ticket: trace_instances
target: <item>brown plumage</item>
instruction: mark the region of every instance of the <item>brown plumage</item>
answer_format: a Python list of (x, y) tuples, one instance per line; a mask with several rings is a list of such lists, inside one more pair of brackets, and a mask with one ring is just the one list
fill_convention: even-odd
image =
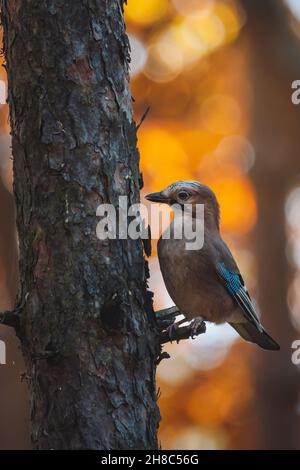
[[(162, 236), (158, 243), (158, 256), (163, 277), (169, 294), (176, 305), (189, 321), (200, 317), (205, 320), (217, 323), (227, 322), (246, 340), (256, 343), (265, 349), (279, 349), (278, 345), (266, 332), (260, 323), (238, 268), (229, 249), (220, 236), (219, 224), (220, 214), (218, 202), (214, 193), (206, 186), (194, 181), (178, 181), (158, 193), (149, 194), (146, 198), (151, 201), (169, 204), (177, 208), (177, 213), (171, 223), (170, 228), (170, 238), (166, 239)], [(204, 234), (204, 243), (201, 249), (189, 250), (185, 247), (188, 241), (183, 234), (182, 239), (175, 239), (176, 224), (187, 221), (195, 226), (202, 222), (197, 219), (196, 204), (204, 204)]]

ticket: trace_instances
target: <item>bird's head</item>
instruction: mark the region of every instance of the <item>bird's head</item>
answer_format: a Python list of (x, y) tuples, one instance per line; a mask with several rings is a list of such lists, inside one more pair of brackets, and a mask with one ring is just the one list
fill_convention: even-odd
[(209, 223), (212, 227), (215, 226), (219, 229), (219, 205), (216, 197), (213, 191), (207, 186), (195, 181), (176, 181), (161, 191), (146, 195), (146, 199), (152, 202), (164, 203), (173, 206), (180, 207), (188, 213), (189, 211), (193, 218), (196, 212), (195, 209), (197, 204), (203, 204), (206, 223)]

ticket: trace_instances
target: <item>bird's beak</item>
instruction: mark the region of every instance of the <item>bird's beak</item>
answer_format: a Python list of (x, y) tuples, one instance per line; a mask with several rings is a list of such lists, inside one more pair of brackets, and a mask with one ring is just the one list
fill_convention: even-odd
[(165, 197), (162, 193), (163, 192), (154, 192), (156, 193), (151, 193), (145, 196), (145, 198), (149, 201), (154, 202), (165, 203), (169, 203), (169, 199)]

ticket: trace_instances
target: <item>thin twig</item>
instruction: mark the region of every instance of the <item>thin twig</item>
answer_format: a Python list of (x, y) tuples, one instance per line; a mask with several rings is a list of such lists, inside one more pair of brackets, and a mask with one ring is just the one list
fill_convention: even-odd
[(172, 306), (174, 307), (171, 307), (157, 311), (155, 314), (157, 321), (164, 320), (168, 318), (176, 317), (177, 316), (181, 314), (181, 313), (177, 306)]
[(146, 118), (150, 110), (150, 106), (149, 105), (143, 114), (139, 123), (136, 127), (136, 130), (138, 130)]
[(193, 338), (201, 334), (205, 333), (206, 329), (206, 325), (203, 321), (198, 327), (196, 331), (193, 331), (193, 325), (191, 324), (184, 326), (171, 330), (170, 334), (169, 331), (163, 331), (160, 336), (160, 344), (164, 344), (168, 342), (184, 340), (193, 337)]

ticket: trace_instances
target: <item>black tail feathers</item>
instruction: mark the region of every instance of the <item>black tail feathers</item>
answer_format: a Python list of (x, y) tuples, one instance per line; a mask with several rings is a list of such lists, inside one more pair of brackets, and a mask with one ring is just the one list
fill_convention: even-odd
[(243, 338), (247, 341), (258, 344), (262, 348), (268, 350), (279, 350), (280, 348), (279, 344), (274, 340), (271, 337), (262, 327), (262, 331), (259, 330), (256, 325), (250, 322), (243, 323), (229, 323), (239, 334)]

